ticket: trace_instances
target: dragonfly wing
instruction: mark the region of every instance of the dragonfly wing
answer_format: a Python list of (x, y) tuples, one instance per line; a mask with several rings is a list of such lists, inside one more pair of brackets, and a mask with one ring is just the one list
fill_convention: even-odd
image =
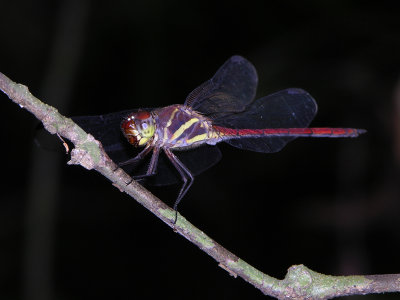
[(186, 99), (185, 105), (190, 106), (195, 110), (205, 115), (212, 117), (222, 117), (231, 113), (239, 112), (243, 111), (248, 104), (252, 102), (255, 96), (258, 80), (257, 73), (254, 66), (247, 60), (240, 56), (233, 56), (224, 63), (211, 79), (207, 81), (191, 92)]
[[(293, 89), (286, 89), (256, 100), (249, 105), (244, 112), (213, 120), (215, 125), (238, 129), (243, 128), (253, 129), (276, 128), (301, 128), (308, 127), (317, 112), (317, 104), (311, 95), (304, 90), (291, 88)], [(235, 147), (258, 152), (270, 153), (279, 151), (289, 142), (297, 137), (290, 137), (240, 138), (229, 140), (226, 142)]]

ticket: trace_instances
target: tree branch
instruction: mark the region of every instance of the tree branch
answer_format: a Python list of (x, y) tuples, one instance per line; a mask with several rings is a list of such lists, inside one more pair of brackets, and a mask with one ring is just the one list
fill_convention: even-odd
[(330, 276), (317, 273), (302, 265), (292, 266), (283, 280), (278, 280), (259, 271), (224, 248), (186, 220), (183, 216), (179, 215), (176, 225), (173, 224), (175, 214), (173, 210), (136, 182), (110, 159), (103, 149), (101, 144), (90, 135), (85, 132), (70, 119), (63, 116), (54, 108), (45, 104), (31, 94), (26, 86), (13, 82), (0, 72), (0, 89), (12, 100), (36, 116), (50, 133), (59, 135), (71, 141), (75, 147), (71, 152), (71, 159), (67, 164), (79, 164), (87, 169), (94, 169), (103, 175), (122, 191), (128, 194), (149, 210), (166, 224), (216, 260), (222, 268), (226, 270), (233, 276), (239, 276), (260, 290), (266, 295), (272, 296), (278, 299), (329, 299), (340, 296), (400, 291), (400, 274), (356, 276)]

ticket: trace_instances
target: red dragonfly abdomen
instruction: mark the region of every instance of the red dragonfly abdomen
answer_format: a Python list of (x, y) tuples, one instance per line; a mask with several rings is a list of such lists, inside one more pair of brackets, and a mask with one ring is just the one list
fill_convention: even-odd
[(212, 127), (219, 133), (222, 140), (226, 140), (231, 139), (247, 137), (251, 138), (260, 137), (333, 137), (331, 138), (339, 137), (356, 137), (365, 132), (366, 131), (362, 129), (344, 128), (288, 128), (246, 129), (234, 129), (217, 126)]

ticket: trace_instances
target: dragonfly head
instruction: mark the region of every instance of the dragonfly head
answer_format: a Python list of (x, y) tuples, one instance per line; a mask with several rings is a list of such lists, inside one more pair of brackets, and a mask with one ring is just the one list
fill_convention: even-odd
[(129, 143), (130, 143), (136, 147), (145, 145), (154, 135), (155, 131), (155, 121), (152, 115), (147, 111), (138, 111), (131, 114), (124, 118), (124, 119), (121, 123), (121, 129), (124, 135), (127, 139)]

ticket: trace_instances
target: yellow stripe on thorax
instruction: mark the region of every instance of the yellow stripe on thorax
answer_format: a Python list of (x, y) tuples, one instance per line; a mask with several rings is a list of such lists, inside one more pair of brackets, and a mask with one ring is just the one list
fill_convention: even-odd
[(196, 142), (204, 140), (207, 138), (207, 133), (204, 133), (199, 135), (192, 137), (194, 138), (189, 139), (186, 141), (189, 145)]
[(168, 127), (172, 124), (172, 120), (174, 119), (175, 115), (179, 110), (178, 108), (174, 108), (176, 109), (172, 112), (170, 117), (167, 123), (164, 128), (164, 137), (165, 137), (169, 136), (167, 135), (168, 131)]
[(171, 138), (171, 140), (174, 140), (178, 138), (183, 134), (185, 130), (189, 128), (195, 123), (199, 121), (199, 119), (197, 118), (193, 118), (191, 119), (182, 125), (181, 125), (179, 129), (174, 132)]

